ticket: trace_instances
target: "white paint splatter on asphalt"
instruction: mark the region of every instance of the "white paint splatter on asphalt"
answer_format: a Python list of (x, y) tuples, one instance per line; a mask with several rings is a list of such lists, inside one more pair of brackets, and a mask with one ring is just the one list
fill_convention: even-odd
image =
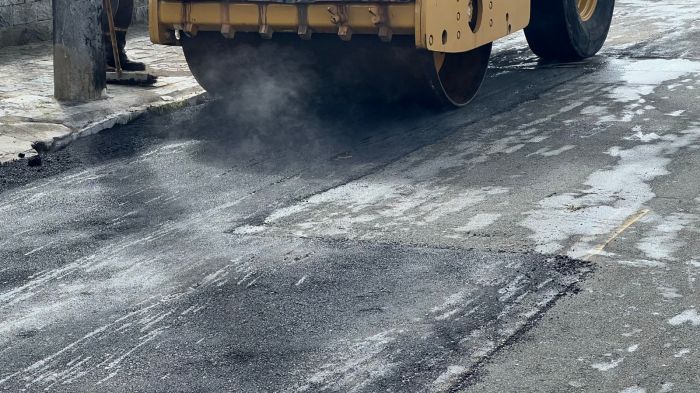
[(668, 323), (674, 326), (678, 326), (686, 323), (690, 324), (694, 326), (700, 326), (700, 316), (695, 309), (688, 309), (677, 315), (669, 319)]
[(627, 387), (620, 391), (620, 393), (647, 393), (647, 390), (636, 385), (635, 386)]
[(447, 391), (450, 387), (460, 380), (463, 376), (468, 370), (464, 367), (457, 365), (452, 365), (447, 367), (447, 370), (435, 379), (432, 384), (431, 391), (436, 392), (443, 392)]
[(597, 363), (591, 364), (591, 367), (600, 371), (608, 371), (615, 368), (624, 361), (624, 357), (604, 363)]
[[(668, 174), (667, 166), (672, 162), (671, 155), (682, 149), (700, 141), (700, 128), (690, 128), (678, 134), (666, 134), (659, 142), (640, 145), (627, 149), (616, 147), (610, 149), (607, 154), (619, 160), (614, 166), (596, 171), (589, 176), (585, 183), (587, 187), (576, 193), (568, 193), (549, 196), (538, 203), (537, 209), (528, 212), (528, 216), (522, 225), (534, 232), (530, 237), (537, 243), (536, 250), (543, 253), (560, 253), (566, 242), (574, 236), (582, 239), (567, 253), (571, 256), (580, 258), (589, 253), (598, 237), (611, 233), (615, 228), (640, 209), (655, 196), (649, 183), (658, 177)], [(584, 207), (573, 212), (567, 210), (565, 206), (577, 206)]]

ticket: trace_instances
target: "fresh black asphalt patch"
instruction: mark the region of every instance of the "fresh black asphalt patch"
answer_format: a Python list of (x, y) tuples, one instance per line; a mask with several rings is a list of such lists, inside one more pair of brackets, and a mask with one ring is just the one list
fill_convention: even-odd
[[(64, 321), (16, 338), (0, 373), (6, 379), (0, 386), (7, 389), (52, 387), (56, 391), (83, 391), (98, 383), (102, 391), (328, 391), (409, 392), (435, 389), (447, 391), (468, 381), (487, 358), (525, 332), (558, 298), (576, 292), (580, 281), (592, 268), (586, 263), (562, 257), (349, 242), (235, 236), (226, 246), (210, 250), (198, 248), (196, 239), (183, 242), (187, 255), (180, 248), (156, 250), (163, 254), (155, 261), (145, 262), (151, 270), (174, 268), (168, 274), (176, 276), (162, 282), (161, 295), (136, 302), (102, 303), (103, 296), (81, 291), (81, 319)], [(94, 267), (104, 261), (95, 258), (67, 275), (81, 275), (86, 282), (116, 280), (109, 273)], [(135, 277), (134, 286), (123, 293), (123, 299), (132, 299), (140, 283)], [(13, 306), (9, 297), (4, 308)], [(198, 255), (202, 260), (189, 260)]]

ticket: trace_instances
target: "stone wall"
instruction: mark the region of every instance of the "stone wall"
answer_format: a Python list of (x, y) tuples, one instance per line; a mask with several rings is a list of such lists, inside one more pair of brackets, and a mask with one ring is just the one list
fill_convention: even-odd
[[(52, 5), (51, 0), (0, 0), (0, 47), (12, 45), (17, 45), (26, 43), (51, 39), (52, 19)], [(147, 19), (147, 0), (135, 0), (135, 6), (134, 19), (136, 23), (145, 23)]]
[(134, 23), (141, 23), (146, 24), (148, 16), (148, 0), (134, 0)]

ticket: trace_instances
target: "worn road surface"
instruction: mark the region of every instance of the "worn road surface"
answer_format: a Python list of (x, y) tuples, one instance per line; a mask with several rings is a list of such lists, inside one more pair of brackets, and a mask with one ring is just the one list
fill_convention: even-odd
[(0, 391), (113, 392), (351, 392), (700, 392), (700, 140), (700, 4), (695, 0), (619, 0), (609, 43), (598, 57), (575, 64), (539, 64), (519, 34), (496, 45), (490, 74), (476, 102), (461, 110), (438, 114), (404, 107), (302, 106), (288, 77), (255, 82), (266, 94), (233, 102), (211, 102), (171, 114), (145, 117), (130, 125), (78, 141), (65, 150), (48, 154), (39, 168), (22, 161), (0, 168)]

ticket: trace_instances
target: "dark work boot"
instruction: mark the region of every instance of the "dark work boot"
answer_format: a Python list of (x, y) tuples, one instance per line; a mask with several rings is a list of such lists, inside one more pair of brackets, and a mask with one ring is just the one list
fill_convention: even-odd
[[(117, 31), (116, 34), (117, 42), (119, 50), (119, 58), (121, 67), (123, 71), (145, 71), (146, 67), (144, 63), (132, 61), (128, 58), (125, 51), (126, 37), (126, 31)], [(116, 68), (110, 35), (105, 33), (105, 50), (107, 71), (114, 71)]]
[(146, 71), (146, 65), (141, 62), (137, 62), (129, 60), (126, 54), (125, 45), (126, 47), (126, 31), (116, 31), (120, 60), (123, 70), (130, 71)]

